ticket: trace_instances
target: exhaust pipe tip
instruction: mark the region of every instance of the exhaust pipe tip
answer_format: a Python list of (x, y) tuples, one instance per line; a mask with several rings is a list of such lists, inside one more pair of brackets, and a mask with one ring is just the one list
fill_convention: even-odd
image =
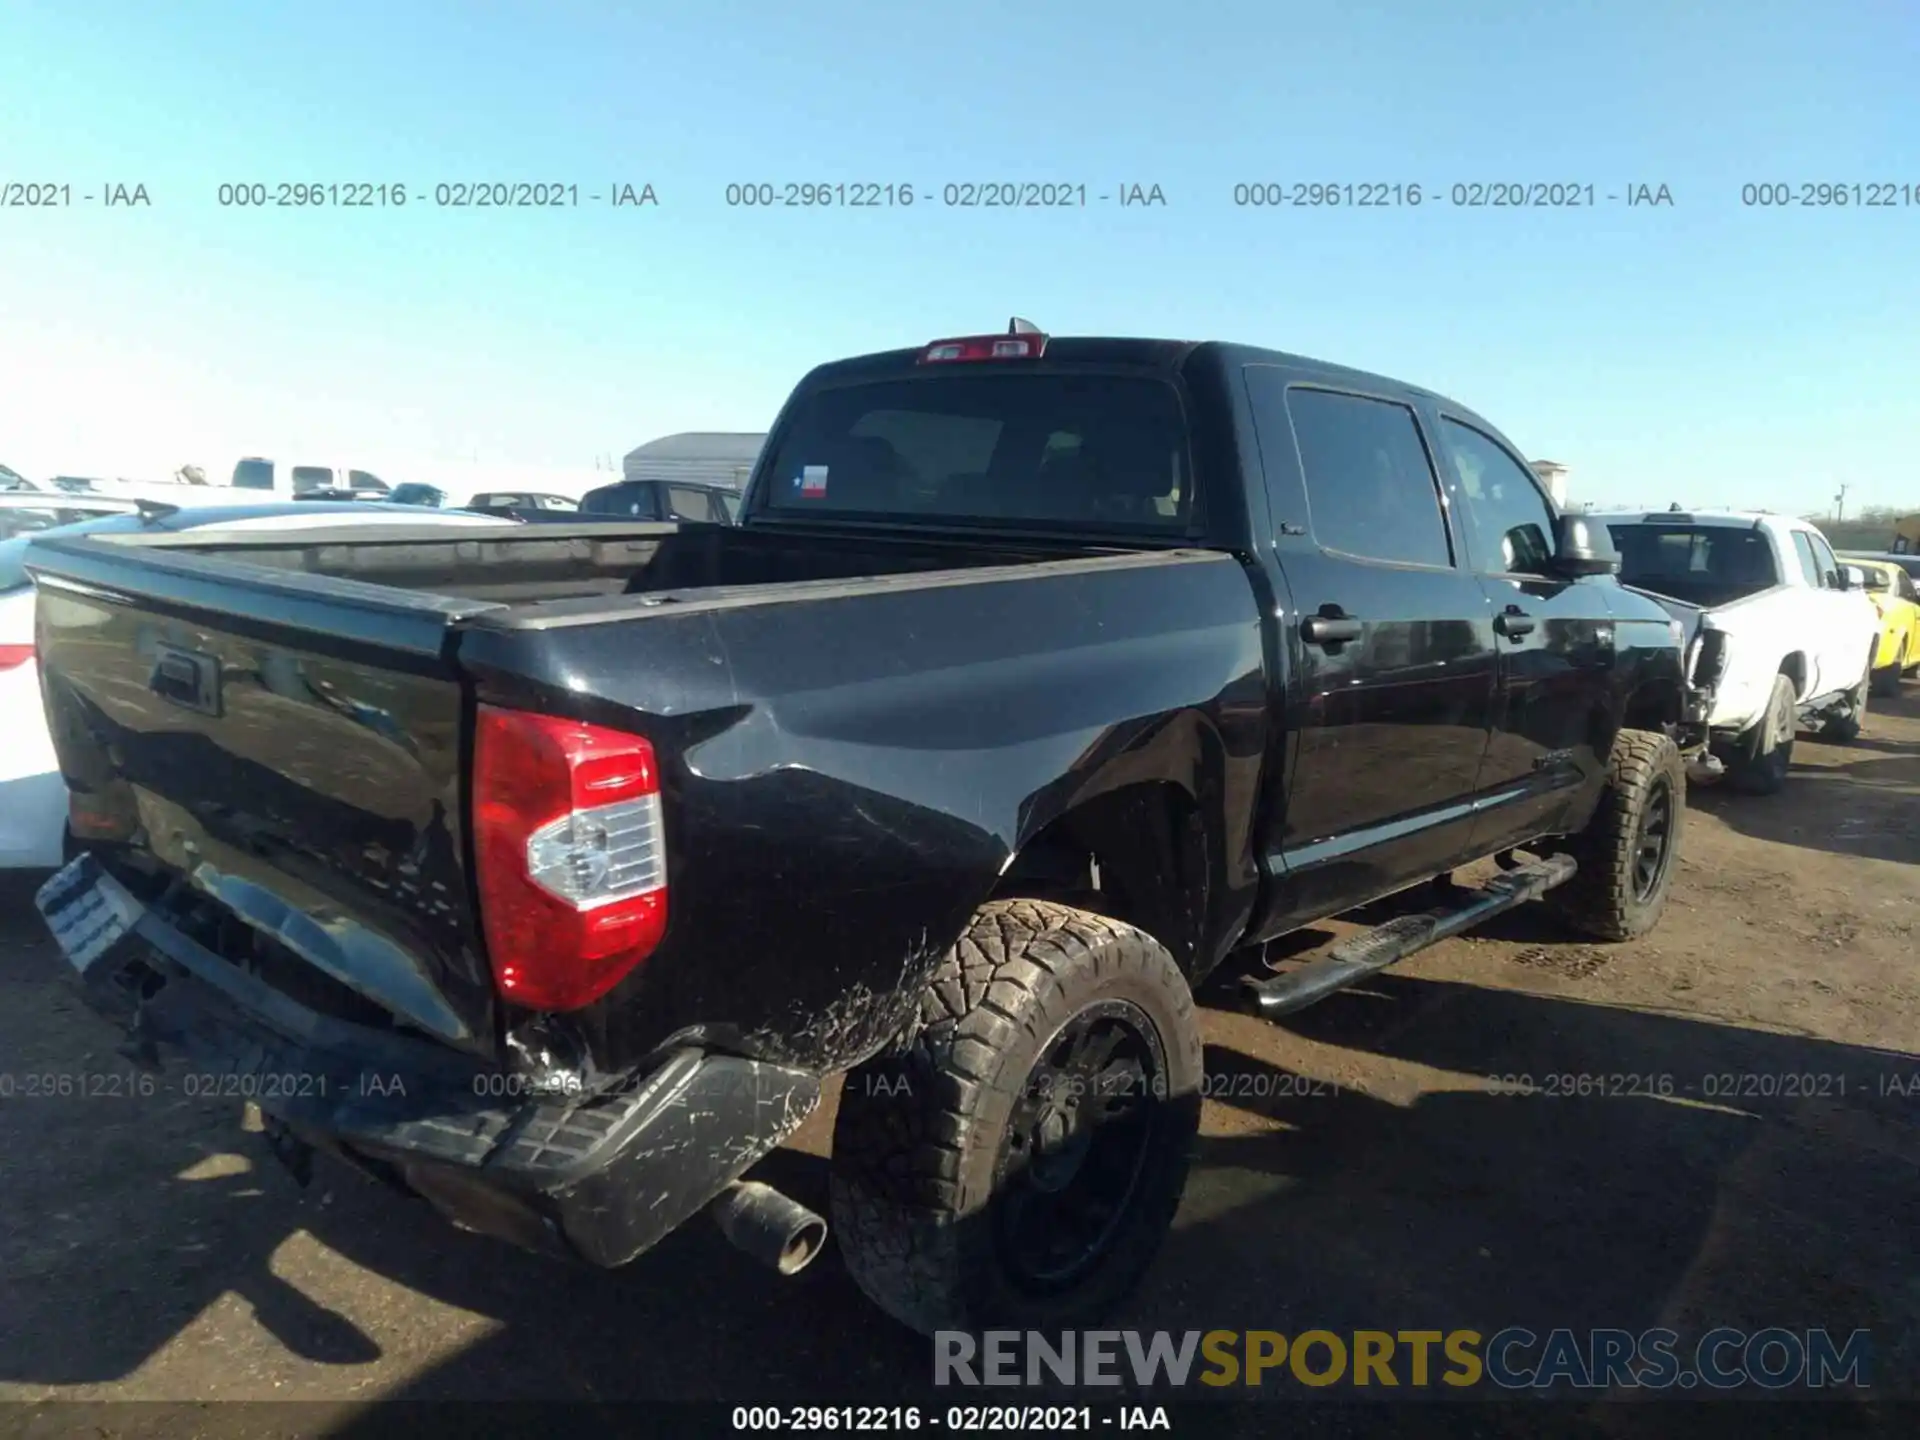
[(751, 1181), (734, 1181), (715, 1199), (712, 1208), (715, 1220), (726, 1239), (743, 1252), (785, 1276), (797, 1275), (819, 1255), (827, 1236), (827, 1222), (822, 1217), (767, 1184)]

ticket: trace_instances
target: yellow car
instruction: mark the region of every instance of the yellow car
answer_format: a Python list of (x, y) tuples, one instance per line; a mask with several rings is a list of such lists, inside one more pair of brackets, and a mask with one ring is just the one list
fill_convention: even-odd
[(1920, 668), (1920, 592), (1907, 568), (1894, 559), (1850, 555), (1842, 557), (1843, 563), (1858, 567), (1866, 576), (1866, 589), (1881, 619), (1881, 633), (1875, 658), (1871, 689), (1876, 696), (1896, 694), (1903, 678)]

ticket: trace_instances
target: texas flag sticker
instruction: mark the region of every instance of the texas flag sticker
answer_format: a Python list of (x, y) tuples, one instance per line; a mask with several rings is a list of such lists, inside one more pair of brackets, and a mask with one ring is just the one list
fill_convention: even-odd
[(800, 494), (804, 497), (822, 498), (827, 494), (828, 474), (828, 466), (804, 466), (797, 483)]

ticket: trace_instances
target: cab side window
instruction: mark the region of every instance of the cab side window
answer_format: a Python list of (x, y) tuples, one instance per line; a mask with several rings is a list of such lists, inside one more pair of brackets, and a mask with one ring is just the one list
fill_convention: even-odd
[(1491, 437), (1459, 421), (1442, 417), (1442, 440), (1458, 477), (1470, 527), (1475, 568), (1481, 573), (1548, 574), (1553, 556), (1553, 516), (1533, 474)]
[(1812, 588), (1822, 588), (1822, 581), (1819, 565), (1808, 536), (1804, 531), (1792, 531), (1792, 536), (1799, 567), (1807, 585)]
[(1817, 533), (1808, 533), (1806, 537), (1811, 546), (1824, 588), (1836, 590), (1843, 589), (1840, 572), (1840, 564), (1823, 536)]
[[(1295, 387), (1285, 391), (1284, 416), (1290, 423), (1305, 482), (1309, 523), (1314, 541), (1324, 549), (1366, 559), (1451, 569), (1453, 558), (1434, 472), (1413, 411), (1398, 403), (1332, 391)], [(1263, 449), (1285, 440), (1278, 432), (1281, 417), (1257, 404), (1256, 421)]]

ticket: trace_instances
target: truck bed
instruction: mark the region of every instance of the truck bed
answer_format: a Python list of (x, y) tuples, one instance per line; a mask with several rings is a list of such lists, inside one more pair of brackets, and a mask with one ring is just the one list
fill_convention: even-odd
[(401, 528), (373, 537), (366, 530), (302, 531), (297, 537), (212, 540), (192, 532), (128, 534), (111, 540), (159, 561), (181, 553), (242, 562), (248, 565), (468, 600), (511, 604), (812, 582), (1033, 563), (1098, 553), (1125, 553), (1072, 544), (1022, 547), (856, 535), (808, 534), (718, 526), (571, 522), (529, 527), (503, 522), (498, 532), (464, 527), (455, 535), (436, 527)]
[[(846, 997), (914, 994), (905, 972), (935, 959), (935, 933), (972, 912), (1018, 847), (1089, 784), (1226, 784), (1226, 765), (1248, 786), (1266, 748), (1260, 615), (1236, 558), (1210, 551), (995, 545), (722, 527), (584, 525), (386, 532), (217, 541), (190, 533), (47, 541), (32, 554), (47, 712), (78, 813), (154, 894), (170, 884), (218, 928), (239, 921), (249, 940), (208, 942), (328, 1014), (423, 1033), (483, 1057), (548, 1042), (507, 1035), (526, 1017), (502, 1013), (476, 917), (466, 785), (478, 704), (557, 713), (648, 735), (661, 761), (672, 897), (668, 935), (618, 1002), (570, 1017), (564, 1050), (610, 1068), (689, 1033), (736, 1054), (822, 1068), (856, 1058), (903, 1018)], [(1248, 907), (1255, 878), (1244, 834), (1210, 842), (1241, 888), (1212, 902)]]

